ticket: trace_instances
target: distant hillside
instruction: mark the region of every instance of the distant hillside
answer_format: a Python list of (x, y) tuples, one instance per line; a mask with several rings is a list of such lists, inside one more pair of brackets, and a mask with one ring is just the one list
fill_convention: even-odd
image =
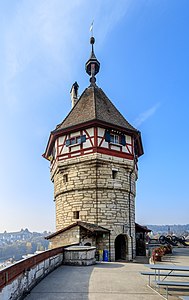
[(173, 233), (178, 235), (182, 235), (187, 233), (189, 233), (189, 224), (183, 225), (179, 225), (181, 224), (175, 225), (175, 224), (173, 225), (147, 225), (148, 228), (152, 230), (154, 234), (157, 233), (164, 234)]
[(2, 262), (6, 260), (11, 258), (15, 260), (18, 260), (22, 259), (22, 256), (27, 254), (31, 254), (35, 252), (36, 251), (44, 251), (42, 250), (48, 249), (49, 241), (45, 240), (45, 236), (49, 235), (51, 233), (47, 233), (47, 231), (43, 232), (44, 233), (31, 232), (26, 228), (26, 230), (22, 229), (18, 232), (8, 232), (0, 233), (0, 262)]

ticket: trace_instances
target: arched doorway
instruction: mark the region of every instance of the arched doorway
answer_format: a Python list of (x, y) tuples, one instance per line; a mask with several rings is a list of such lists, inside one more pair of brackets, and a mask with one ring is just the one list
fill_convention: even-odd
[(126, 260), (127, 250), (127, 239), (126, 235), (122, 234), (121, 234), (117, 236), (115, 240), (115, 260)]

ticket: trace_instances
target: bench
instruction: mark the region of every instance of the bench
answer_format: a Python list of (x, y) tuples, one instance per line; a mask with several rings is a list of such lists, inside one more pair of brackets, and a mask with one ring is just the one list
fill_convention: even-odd
[(148, 275), (149, 277), (149, 287), (150, 285), (150, 276), (155, 276), (155, 278), (159, 276), (159, 277), (162, 276), (160, 277), (165, 277), (165, 278), (169, 276), (178, 277), (189, 277), (189, 273), (178, 273), (168, 272), (160, 273), (158, 274), (157, 272), (153, 271), (145, 271), (140, 273), (142, 274), (140, 275)]
[(176, 286), (174, 287), (189, 287), (189, 282), (185, 282), (173, 281), (155, 281), (155, 283), (159, 286), (165, 286), (166, 288), (166, 299), (168, 299), (168, 287), (172, 286), (172, 287)]

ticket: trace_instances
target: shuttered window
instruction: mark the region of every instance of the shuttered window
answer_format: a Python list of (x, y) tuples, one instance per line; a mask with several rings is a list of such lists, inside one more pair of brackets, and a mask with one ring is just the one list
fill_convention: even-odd
[(126, 141), (125, 136), (124, 134), (118, 134), (110, 132), (107, 130), (106, 129), (105, 136), (105, 141), (106, 141), (110, 143), (116, 144), (120, 144), (124, 146), (126, 145)]
[(120, 144), (120, 136), (116, 134), (110, 134), (110, 142), (116, 144)]
[(86, 140), (86, 135), (81, 135), (83, 136), (79, 136), (71, 138), (66, 140), (66, 145), (67, 147), (72, 145), (84, 143)]

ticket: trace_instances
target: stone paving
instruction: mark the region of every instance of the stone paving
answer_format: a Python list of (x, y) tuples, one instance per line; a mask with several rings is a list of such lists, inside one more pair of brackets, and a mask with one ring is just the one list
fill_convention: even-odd
[[(138, 263), (137, 262), (133, 263), (113, 262), (105, 263), (101, 262), (93, 266), (62, 266), (50, 274), (37, 285), (25, 299), (29, 300), (107, 300), (159, 300), (164, 298), (154, 290), (148, 287), (148, 278), (139, 273), (148, 269), (144, 264)], [(180, 265), (189, 265), (189, 249), (185, 248), (175, 248), (172, 256), (167, 256), (162, 263)], [(189, 290), (180, 292), (171, 290), (169, 300), (179, 299), (178, 295), (189, 295)], [(165, 294), (162, 290), (161, 292)]]

